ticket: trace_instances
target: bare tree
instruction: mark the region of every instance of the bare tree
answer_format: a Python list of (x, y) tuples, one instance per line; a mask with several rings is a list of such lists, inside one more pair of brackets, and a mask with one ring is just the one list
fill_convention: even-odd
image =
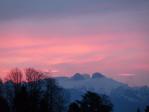
[(0, 77), (0, 85), (4, 84), (3, 83), (3, 81)]
[(16, 68), (11, 70), (6, 78), (7, 81), (11, 81), (16, 84), (17, 84), (21, 83), (23, 78), (23, 74), (20, 69)]
[(1, 78), (0, 81), (0, 97), (3, 93), (3, 82)]
[(29, 68), (25, 69), (25, 74), (27, 83), (28, 82), (35, 82), (35, 83), (40, 80), (46, 78), (43, 72), (38, 71), (32, 68)]

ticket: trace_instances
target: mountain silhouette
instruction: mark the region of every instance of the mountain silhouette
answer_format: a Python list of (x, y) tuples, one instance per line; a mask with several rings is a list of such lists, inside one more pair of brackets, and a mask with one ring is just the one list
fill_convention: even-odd
[(149, 87), (146, 86), (142, 87), (129, 87), (127, 84), (117, 81), (106, 76), (101, 73), (96, 72), (91, 75), (86, 75), (79, 73), (74, 74), (72, 77), (56, 77), (57, 83), (58, 81), (59, 85), (68, 90), (69, 90), (71, 98), (70, 97), (71, 101), (78, 100), (80, 99), (83, 94), (87, 91), (91, 91), (95, 92), (99, 94), (105, 94), (109, 96), (110, 96), (111, 99), (113, 104), (114, 104), (114, 112), (129, 112), (136, 111), (138, 107), (139, 107), (142, 112), (144, 109), (144, 105), (145, 105), (149, 104), (149, 100), (148, 102), (149, 96)]

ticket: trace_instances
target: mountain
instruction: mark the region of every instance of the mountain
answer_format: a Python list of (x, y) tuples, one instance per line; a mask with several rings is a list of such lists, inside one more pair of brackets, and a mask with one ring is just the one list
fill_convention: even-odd
[(97, 72), (92, 74), (92, 78), (102, 78), (106, 77), (102, 74)]
[(56, 79), (60, 86), (61, 86), (69, 91), (71, 101), (73, 101), (81, 98), (81, 94), (82, 95), (87, 91), (91, 91), (96, 92), (100, 94), (104, 94), (109, 96), (111, 100), (114, 105), (114, 112), (135, 112), (139, 107), (142, 111), (145, 107), (145, 106), (149, 104), (149, 87), (146, 86), (142, 87), (129, 87), (127, 84), (123, 83), (117, 81), (107, 77), (101, 73), (96, 72), (96, 73), (91, 74), (93, 75), (83, 74), (77, 73), (71, 77), (56, 77)]
[(87, 74), (83, 74), (77, 73), (71, 77), (71, 79), (76, 80), (83, 80), (91, 77)]
[(103, 93), (110, 94), (112, 90), (122, 86), (126, 86), (126, 84), (121, 83), (110, 78), (105, 77), (105, 76), (100, 73), (94, 73), (91, 78), (89, 75), (77, 73), (76, 74), (69, 78), (64, 77), (62, 78), (56, 77), (58, 78), (56, 78), (59, 84), (60, 85), (64, 88), (69, 89), (81, 89), (81, 91), (88, 91), (86, 90), (94, 91), (99, 93)]

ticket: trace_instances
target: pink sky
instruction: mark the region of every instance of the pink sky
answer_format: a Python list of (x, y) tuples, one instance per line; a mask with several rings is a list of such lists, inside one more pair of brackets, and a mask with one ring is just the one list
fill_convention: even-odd
[[(15, 67), (24, 68), (28, 67), (32, 67), (48, 71), (54, 71), (53, 75), (71, 75), (77, 72), (86, 73), (91, 73), (99, 71), (104, 73), (108, 76), (116, 79), (121, 80), (121, 74), (127, 74), (144, 75), (149, 79), (149, 58), (149, 49), (148, 44), (149, 40), (148, 36), (149, 34), (148, 30), (149, 30), (147, 21), (149, 17), (147, 16), (148, 12), (144, 3), (138, 4), (137, 3), (132, 6), (128, 6), (128, 10), (123, 10), (127, 7), (123, 6), (121, 9), (121, 3), (119, 3), (120, 6), (113, 4), (104, 3), (103, 7), (111, 9), (107, 11), (99, 11), (103, 9), (101, 8), (98, 10), (97, 4), (95, 8), (89, 7), (87, 11), (85, 5), (79, 10), (83, 12), (75, 11), (69, 12), (68, 13), (69, 9), (63, 12), (61, 16), (59, 13), (60, 11), (54, 13), (57, 15), (47, 15), (42, 12), (42, 14), (36, 12), (32, 12), (32, 16), (29, 14), (20, 15), (23, 13), (16, 12), (18, 13), (12, 12), (15, 16), (12, 18), (8, 16), (6, 11), (3, 16), (7, 20), (0, 20), (0, 74), (2, 77), (11, 69)], [(144, 82), (143, 80), (140, 82)]]

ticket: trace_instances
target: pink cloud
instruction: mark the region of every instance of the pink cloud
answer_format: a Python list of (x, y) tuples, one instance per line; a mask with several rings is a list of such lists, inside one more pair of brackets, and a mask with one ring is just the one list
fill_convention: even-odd
[[(129, 30), (133, 28), (129, 28), (127, 31), (125, 24), (123, 30), (119, 30), (117, 26), (115, 29), (115, 24), (110, 21), (106, 24), (101, 23), (104, 19), (98, 22), (95, 18), (96, 22), (92, 22), (92, 18), (88, 21), (84, 21), (84, 19), (78, 18), (64, 18), (61, 20), (57, 20), (42, 22), (38, 20), (34, 22), (28, 21), (15, 21), (4, 24), (4, 28), (0, 27), (1, 31), (0, 32), (0, 66), (0, 70), (2, 74), (14, 67), (29, 67), (29, 66), (45, 70), (58, 71), (53, 74), (72, 74), (76, 72), (86, 72), (91, 73), (97, 71), (104, 72), (110, 76), (127, 73), (132, 74), (149, 72), (148, 69), (149, 64), (148, 59), (149, 54), (148, 52), (147, 39), (145, 33), (141, 31), (137, 31), (139, 29)], [(119, 27), (123, 27), (120, 24)], [(117, 22), (120, 23), (122, 22), (120, 21)]]

